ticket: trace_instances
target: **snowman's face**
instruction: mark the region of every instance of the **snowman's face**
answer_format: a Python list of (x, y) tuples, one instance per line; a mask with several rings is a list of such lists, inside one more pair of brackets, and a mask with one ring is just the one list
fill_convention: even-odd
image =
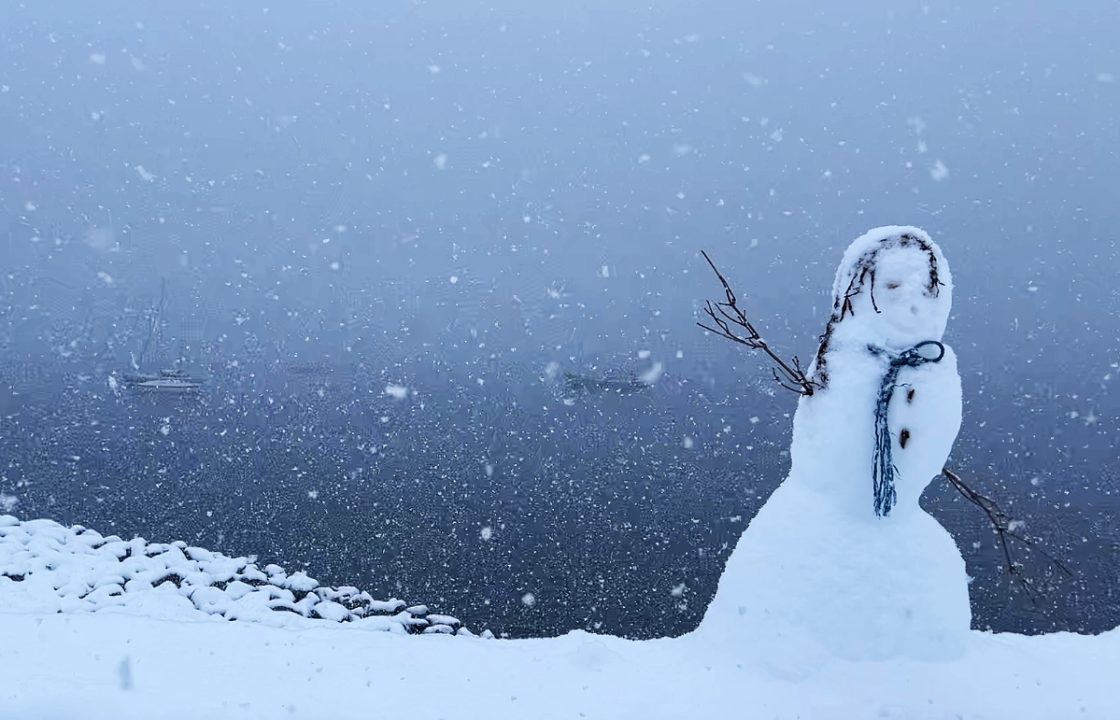
[(914, 245), (896, 246), (882, 249), (876, 259), (873, 284), (874, 305), (868, 309), (870, 296), (864, 298), (862, 320), (868, 324), (868, 330), (873, 338), (878, 335), (880, 344), (898, 350), (910, 347), (925, 340), (940, 340), (947, 324), (949, 303), (948, 292), (942, 297), (942, 287), (936, 285), (931, 289), (931, 260), (929, 254)]
[(824, 388), (829, 382), (829, 355), (835, 352), (865, 352), (870, 346), (899, 353), (927, 340), (941, 340), (947, 324), (952, 300), (952, 277), (946, 261), (940, 249), (923, 230), (911, 226), (888, 226), (872, 229), (852, 242), (838, 268), (834, 283), (832, 313), (821, 339), (813, 369), (814, 379)]

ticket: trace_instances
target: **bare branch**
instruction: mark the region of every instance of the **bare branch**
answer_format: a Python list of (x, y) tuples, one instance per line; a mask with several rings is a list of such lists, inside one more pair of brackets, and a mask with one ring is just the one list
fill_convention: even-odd
[(726, 279), (705, 251), (700, 251), (722, 285), (726, 299), (722, 302), (706, 301), (704, 312), (713, 325), (697, 322), (697, 325), (707, 331), (752, 349), (763, 351), (776, 365), (772, 370), (775, 381), (784, 388), (805, 396), (810, 396), (822, 385), (808, 377), (796, 355), (791, 365), (776, 354), (769, 346), (741, 308), (737, 305), (737, 296)]
[(1060, 560), (1042, 548), (1038, 541), (1019, 532), (1014, 521), (993, 499), (968, 486), (959, 475), (947, 468), (943, 468), (942, 473), (954, 488), (967, 500), (984, 512), (997, 536), (1011, 582), (1017, 582), (1027, 593), (1033, 602), (1037, 602), (1039, 591), (1035, 588), (1031, 578), (1025, 574), (1024, 566), (1013, 557), (1011, 545), (1012, 540), (1020, 542), (1043, 555), (1056, 567), (1068, 576), (1073, 576), (1073, 572)]

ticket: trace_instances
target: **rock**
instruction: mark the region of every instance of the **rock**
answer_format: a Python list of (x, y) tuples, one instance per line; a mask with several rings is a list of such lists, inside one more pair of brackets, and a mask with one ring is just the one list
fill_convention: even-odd
[(368, 608), (369, 612), (374, 613), (394, 615), (402, 611), (407, 604), (402, 601), (397, 599), (393, 599), (388, 601), (380, 601), (374, 600), (369, 603)]
[(434, 625), (440, 625), (449, 626), (457, 630), (463, 625), (460, 620), (452, 616), (436, 614), (429, 614), (426, 619)]
[(314, 606), (312, 611), (314, 615), (327, 620), (331, 620), (337, 622), (343, 622), (349, 618), (350, 613), (344, 606), (332, 601), (321, 601)]
[(363, 629), (401, 633), (475, 636), (455, 617), (431, 613), (427, 604), (408, 605), (400, 599), (378, 600), (355, 586), (324, 587), (302, 570), (290, 574), (274, 563), (259, 569), (253, 557), (231, 557), (180, 541), (153, 544), (140, 537), (124, 540), (79, 527), (67, 528), (48, 520), (22, 522), (9, 515), (0, 516), (0, 608), (4, 603), (4, 588), (12, 588), (34, 574), (37, 581), (25, 587), (42, 595), (36, 601), (42, 608), (62, 612), (94, 612), (106, 607), (131, 606), (140, 611), (188, 619), (196, 612), (215, 618), (259, 622), (275, 626), (290, 626), (308, 622), (359, 622)]
[(184, 551), (187, 557), (196, 561), (209, 561), (214, 559), (214, 554), (202, 548), (191, 546), (193, 547), (186, 547)]
[(298, 592), (303, 592), (307, 593), (313, 591), (318, 585), (317, 581), (300, 570), (288, 576), (284, 581), (276, 583)]

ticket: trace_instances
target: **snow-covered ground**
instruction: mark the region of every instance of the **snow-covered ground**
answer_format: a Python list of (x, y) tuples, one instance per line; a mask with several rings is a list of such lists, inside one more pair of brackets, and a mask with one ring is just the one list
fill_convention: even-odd
[[(61, 526), (44, 520), (17, 524), (14, 518), (0, 516), (0, 572), (11, 572), (15, 562), (36, 565), (37, 582), (0, 578), (0, 718), (380, 718), (727, 718), (1017, 718), (1083, 718), (1109, 720), (1120, 716), (1111, 681), (1120, 662), (1120, 630), (1094, 637), (1063, 634), (1035, 637), (971, 633), (964, 655), (948, 663), (905, 660), (854, 662), (829, 659), (783, 677), (752, 661), (765, 650), (719, 643), (710, 630), (676, 639), (639, 642), (575, 632), (561, 638), (515, 641), (386, 632), (384, 621), (335, 622), (306, 618), (299, 613), (266, 611), (231, 623), (186, 600), (178, 588), (113, 594), (94, 612), (62, 612), (58, 587), (74, 590), (91, 565), (89, 551), (76, 542), (59, 542)], [(145, 602), (120, 600), (134, 594)]]

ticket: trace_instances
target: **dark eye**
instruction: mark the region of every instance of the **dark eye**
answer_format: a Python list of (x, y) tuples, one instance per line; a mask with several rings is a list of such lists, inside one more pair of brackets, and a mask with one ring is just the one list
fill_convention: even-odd
[(899, 282), (887, 282), (886, 285), (887, 289), (892, 290), (897, 289), (901, 286)]

